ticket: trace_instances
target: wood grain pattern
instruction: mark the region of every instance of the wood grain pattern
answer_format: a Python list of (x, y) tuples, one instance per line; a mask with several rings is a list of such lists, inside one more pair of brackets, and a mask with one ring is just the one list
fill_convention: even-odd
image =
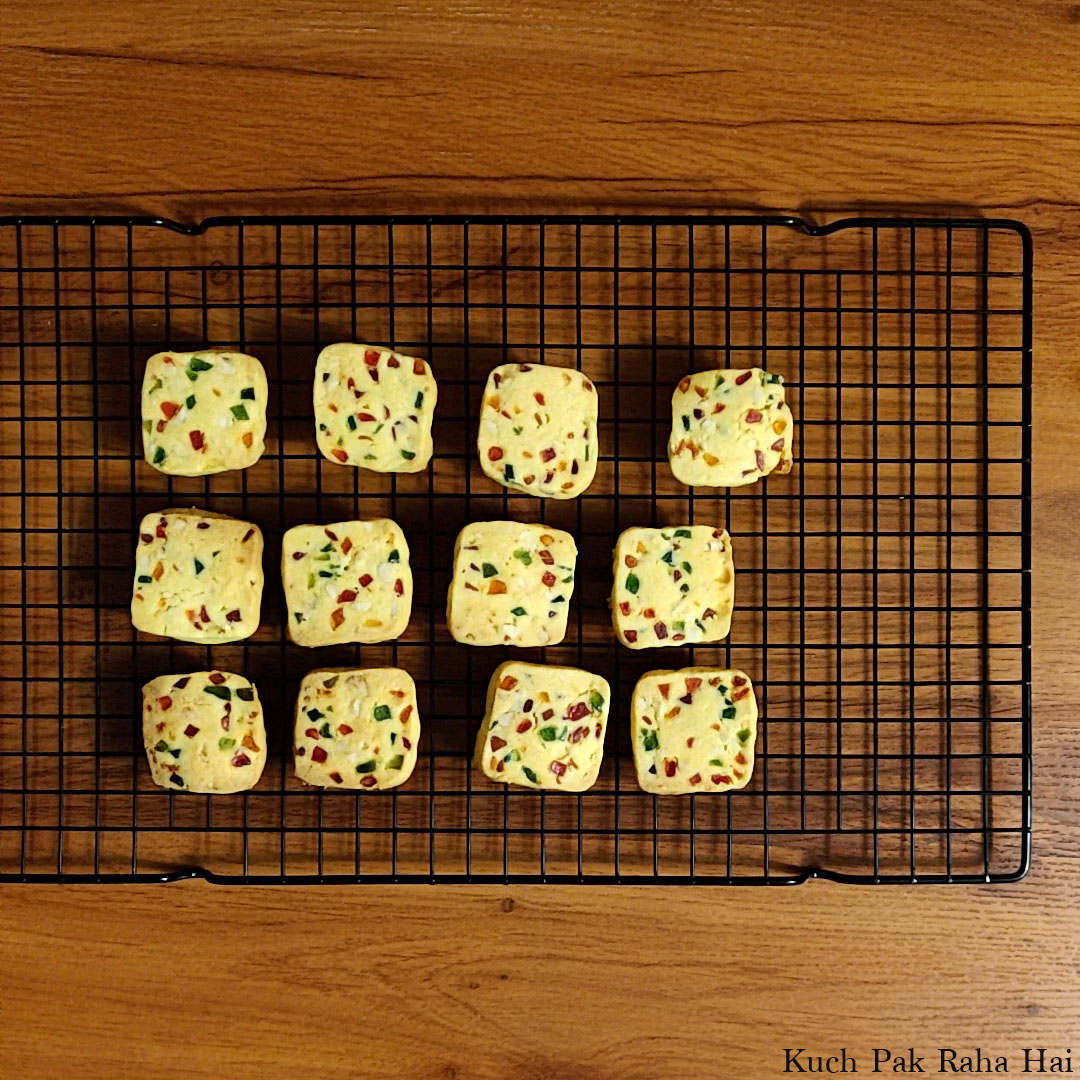
[[(357, 9), (314, 2), (253, 5), (12, 2), (0, 9), (0, 208), (4, 211), (139, 211), (188, 219), (235, 211), (764, 207), (825, 217), (867, 208), (956, 210), (1018, 216), (1034, 230), (1036, 250), (1035, 579), (1036, 856), (1032, 876), (1008, 888), (855, 890), (814, 883), (798, 890), (424, 889), (7, 888), (0, 893), (0, 1073), (108, 1077), (137, 1070), (207, 1076), (295, 1075), (303, 1061), (310, 1076), (533, 1077), (778, 1076), (785, 1045), (866, 1054), (871, 1045), (962, 1046), (1013, 1054), (1023, 1045), (1066, 1047), (1080, 1017), (1076, 853), (1078, 763), (1075, 530), (1080, 498), (1075, 428), (1039, 443), (1057, 410), (1079, 408), (1080, 220), (1080, 9), (1073, 2), (917, 4), (701, 7), (476, 1), (439, 8), (412, 0)], [(737, 964), (721, 963), (723, 943), (749, 926), (755, 953)], [(393, 1017), (392, 1047), (371, 1045), (369, 1025)], [(226, 1001), (241, 1019), (237, 1032), (210, 1019)], [(189, 1056), (181, 1062), (168, 1032), (180, 1024)]]

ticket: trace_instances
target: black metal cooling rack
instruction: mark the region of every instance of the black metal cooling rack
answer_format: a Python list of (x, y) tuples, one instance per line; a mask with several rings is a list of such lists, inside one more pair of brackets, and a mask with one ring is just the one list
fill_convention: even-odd
[[(1012, 221), (858, 219), (816, 228), (790, 217), (534, 217), (222, 218), (191, 227), (140, 218), (0, 219), (0, 880), (131, 881), (196, 877), (239, 882), (480, 881), (798, 883), (814, 875), (855, 882), (1013, 881), (1028, 869), (1031, 830), (1030, 597), (1031, 242), (1026, 228)], [(506, 652), (463, 647), (449, 639), (442, 616), (454, 532), (467, 520), (506, 516), (550, 522), (573, 531), (583, 552), (566, 643), (517, 655), (598, 670), (614, 687), (607, 752), (597, 787), (578, 797), (503, 789), (468, 767), (488, 676)], [(256, 520), (269, 542), (262, 627), (247, 643), (211, 649), (137, 637), (127, 618), (136, 524), (144, 512), (187, 503)], [(281, 532), (297, 523), (388, 514), (401, 523), (412, 545), (416, 603), (408, 632), (393, 645), (304, 650), (286, 643), (276, 567)], [(629, 759), (629, 689), (647, 668), (736, 663), (754, 675), (763, 714), (753, 784), (735, 795), (658, 799), (638, 791)], [(251, 470), (195, 480), (162, 477), (139, 460), (138, 384), (146, 355), (187, 345), (237, 346), (262, 358), (272, 383), (267, 455)], [(406, 786), (374, 796), (304, 790), (290, 773), (289, 728), (298, 679), (316, 665), (404, 665), (417, 680), (424, 731), (419, 766)], [(601, 461), (591, 490), (567, 504), (516, 497), (484, 479), (473, 452), (477, 407), (488, 368), (507, 359), (577, 365), (599, 386)], [(608, 624), (609, 550), (622, 527), (692, 521), (719, 521), (733, 534), (739, 583), (731, 637), (720, 647), (633, 653), (616, 645)], [(432, 469), (388, 478), (320, 460), (311, 430), (310, 381), (317, 349), (335, 340), (381, 342), (428, 357), (440, 383)], [(265, 701), (272, 755), (259, 787), (240, 796), (173, 795), (151, 785), (139, 734), (139, 686), (151, 676), (214, 666), (247, 673)], [(687, 369), (755, 363), (785, 374), (798, 431), (794, 473), (733, 492), (688, 491), (672, 479), (664, 457), (670, 392)]]

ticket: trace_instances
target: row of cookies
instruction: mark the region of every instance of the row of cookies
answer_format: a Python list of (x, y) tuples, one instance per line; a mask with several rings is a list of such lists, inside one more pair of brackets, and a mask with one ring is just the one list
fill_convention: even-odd
[[(535, 789), (581, 793), (594, 785), (602, 763), (611, 689), (602, 677), (580, 669), (511, 662), (500, 665), (490, 678), (483, 721), (475, 743), (474, 763), (490, 780)], [(644, 791), (658, 794), (733, 791), (750, 783), (759, 710), (751, 683), (742, 671), (698, 667), (672, 671), (649, 671), (638, 680), (631, 697), (631, 735), (637, 781)], [(303, 677), (296, 705), (292, 746), (296, 777), (317, 787), (378, 791), (393, 788), (407, 781), (416, 763), (421, 731), (415, 684), (407, 672), (398, 668), (320, 669)], [(161, 788), (219, 795), (247, 790), (258, 784), (268, 755), (263, 709), (255, 687), (244, 677), (219, 670), (157, 677), (143, 687), (143, 736), (152, 778)]]
[[(146, 362), (141, 400), (144, 458), (153, 467), (169, 475), (197, 476), (253, 466), (264, 453), (268, 389), (261, 361), (245, 353), (210, 350), (157, 353)], [(560, 366), (514, 363), (495, 367), (488, 375), (479, 418), (477, 449), (482, 470), (497, 483), (520, 493), (555, 499), (574, 498), (590, 487), (598, 460), (598, 396), (592, 381), (579, 370)], [(432, 425), (438, 387), (427, 361), (375, 346), (339, 342), (322, 349), (316, 362), (312, 395), (317, 446), (327, 461), (382, 472), (418, 472), (427, 467), (433, 452)], [(674, 390), (668, 456), (675, 478), (686, 484), (731, 487), (752, 483), (771, 472), (790, 472), (794, 431), (781, 376), (757, 368), (704, 371), (685, 376)]]
[[(145, 632), (195, 643), (226, 643), (250, 637), (259, 627), (263, 585), (263, 536), (256, 524), (205, 511), (169, 509), (142, 518), (136, 550), (131, 612), (133, 626)], [(294, 526), (283, 534), (281, 568), (290, 640), (304, 646), (391, 641), (403, 635), (411, 616), (413, 585), (409, 546), (400, 525), (389, 519)], [(447, 626), (454, 639), (465, 644), (531, 647), (559, 644), (565, 637), (576, 572), (578, 547), (570, 533), (546, 525), (508, 521), (468, 523), (457, 535), (447, 602)], [(716, 642), (729, 633), (734, 594), (734, 571), (731, 540), (726, 532), (708, 525), (626, 529), (615, 546), (611, 616), (619, 641), (633, 649)]]

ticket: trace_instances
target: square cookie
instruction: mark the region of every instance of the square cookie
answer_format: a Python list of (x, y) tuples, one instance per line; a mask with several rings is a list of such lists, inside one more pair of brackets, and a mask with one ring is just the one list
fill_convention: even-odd
[(481, 466), (486, 475), (504, 486), (526, 494), (557, 499), (572, 499), (586, 490), (594, 478), (598, 454), (597, 431), (598, 401), (595, 387), (583, 373), (571, 368), (530, 364), (507, 364), (494, 368), (488, 376), (480, 413), (478, 448)]
[(411, 613), (413, 586), (408, 545), (400, 527), (389, 518), (366, 521), (345, 521), (326, 525), (300, 525), (287, 530), (282, 539), (282, 573), (290, 639), (297, 644), (311, 647), (351, 642), (374, 643), (398, 638), (407, 628)]
[(731, 541), (726, 531), (705, 525), (660, 528), (631, 528), (620, 534), (614, 553), (614, 580), (611, 604), (613, 626), (620, 641), (632, 649), (698, 644), (722, 640), (729, 633), (734, 594), (734, 573)]
[(637, 780), (643, 790), (656, 794), (674, 794), (729, 791), (747, 786), (753, 771), (758, 712), (757, 701), (750, 681), (743, 671), (701, 667), (669, 671), (649, 671), (639, 679), (632, 694), (631, 733)]
[(211, 349), (194, 352), (168, 352), (155, 354), (147, 361), (142, 388), (142, 424), (145, 461), (163, 473), (182, 476), (200, 476), (253, 466), (264, 452), (268, 392), (265, 371), (259, 360), (243, 353)]
[(335, 463), (384, 472), (419, 472), (427, 466), (433, 451), (431, 428), (437, 393), (436, 382), (426, 361), (376, 346), (338, 342), (324, 348), (318, 357), (314, 383), (314, 405), (317, 445), (324, 456)]
[(791, 472), (794, 430), (791, 412), (785, 402), (782, 377), (755, 367), (748, 369), (719, 369), (688, 374), (681, 380), (672, 397), (672, 430), (668, 446), (670, 466), (677, 480), (691, 486), (735, 487), (753, 483), (774, 471), (782, 474)]
[(529, 647), (560, 643), (565, 638), (569, 606), (574, 586), (577, 549), (571, 534), (548, 526), (507, 521), (472, 522), (459, 532), (455, 546), (453, 575), (448, 593), (447, 623), (452, 636), (459, 642), (475, 645), (510, 645)]
[(488, 687), (485, 717), (477, 736), (474, 762), (491, 780), (528, 787), (575, 792), (583, 791), (595, 784), (601, 764), (611, 688), (602, 677), (576, 668), (529, 664), (511, 661), (497, 667)]
[(415, 766), (420, 733), (415, 684), (409, 674), (400, 668), (376, 668), (368, 669), (329, 669), (310, 672), (302, 681), (297, 701), (294, 736), (294, 759), (296, 776), (306, 784), (333, 788), (375, 790), (393, 788), (407, 781)]
[(260, 778), (266, 761), (267, 747), (263, 712), (255, 687), (243, 676), (221, 671), (205, 671), (184, 675), (163, 675), (143, 685), (143, 738), (153, 781), (162, 788), (200, 793), (232, 793), (252, 788)]
[(139, 630), (187, 642), (217, 644), (249, 638), (258, 629), (263, 585), (263, 538), (260, 529), (252, 523), (193, 508), (189, 510), (169, 509), (142, 518), (135, 556), (135, 576), (131, 609), (132, 624)]

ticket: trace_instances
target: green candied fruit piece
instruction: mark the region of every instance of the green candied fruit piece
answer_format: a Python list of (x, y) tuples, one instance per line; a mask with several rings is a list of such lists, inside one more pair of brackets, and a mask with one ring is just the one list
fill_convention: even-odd
[(643, 738), (643, 749), (648, 752), (658, 750), (659, 743), (657, 731), (644, 728), (640, 730)]
[(391, 710), (389, 706), (381, 703), (380, 705), (376, 706), (373, 713), (375, 721), (382, 721), (390, 719), (391, 715)]
[(204, 692), (225, 701), (231, 700), (231, 691), (228, 686), (210, 684), (204, 687)]
[(196, 575), (200, 574), (205, 568), (205, 565), (197, 558), (193, 558), (194, 567), (194, 571)]
[(157, 447), (153, 456), (152, 463), (156, 465), (160, 464), (166, 459), (166, 451), (161, 447)]
[(187, 369), (193, 372), (204, 372), (212, 369), (213, 365), (203, 360), (197, 356), (192, 356), (188, 362)]
[(548, 742), (555, 740), (557, 737), (557, 733), (554, 726), (545, 726), (545, 727), (538, 729), (538, 734), (543, 741)]
[(605, 703), (604, 697), (597, 690), (591, 690), (589, 697), (589, 702), (590, 708), (594, 711), (598, 711), (602, 709)]
[(538, 780), (534, 771), (527, 766), (523, 766), (522, 770), (527, 779), (534, 784), (538, 784)]
[(750, 730), (747, 728), (738, 732), (737, 736), (741, 743), (745, 743), (749, 739), (750, 735)]
[(496, 567), (492, 564), (484, 561), (481, 566), (482, 574), (484, 578), (487, 578), (496, 576), (498, 572)]
[(528, 613), (525, 608), (520, 606), (511, 609), (511, 614), (518, 617), (524, 616)]
[(223, 750), (232, 749), (236, 744), (235, 738), (223, 737), (218, 740), (218, 745), (219, 749)]
[(686, 538), (691, 538), (691, 533), (689, 529), (680, 528), (675, 530), (674, 535), (675, 537)]
[(690, 418), (688, 414), (683, 414), (681, 419), (684, 431), (690, 432)]
[(360, 763), (356, 766), (356, 772), (363, 774), (374, 772), (377, 766), (375, 759), (373, 759)]
[(190, 411), (194, 408), (196, 403), (196, 399), (195, 395), (189, 395), (185, 400), (185, 404), (186, 408)]
[(423, 391), (418, 391), (415, 398), (414, 403), (414, 408), (419, 409), (422, 407), (424, 399), (424, 395)]
[(254, 701), (254, 690), (251, 688), (238, 688), (236, 691), (236, 695), (238, 699), (249, 702)]
[(724, 720), (734, 719), (736, 715), (736, 710), (734, 706), (730, 706), (722, 710), (722, 716)]
[(230, 407), (230, 410), (235, 419), (240, 420), (248, 420), (249, 418), (246, 408), (243, 404), (239, 404)]
[(625, 585), (629, 592), (636, 595), (638, 592), (640, 583), (638, 578), (635, 574), (631, 573), (627, 575)]
[(528, 551), (524, 549), (519, 549), (514, 552), (514, 558), (518, 559), (526, 566), (531, 565), (532, 557)]
[(240, 396), (242, 400), (255, 400), (255, 391), (253, 387), (248, 387), (241, 390)]
[(390, 758), (387, 764), (387, 768), (391, 770), (402, 770), (404, 758), (402, 754), (398, 754)]
[(401, 449), (401, 455), (404, 459), (409, 460), (415, 459), (416, 454), (412, 451)]
[(400, 562), (400, 555), (399, 550), (395, 548), (389, 554), (387, 558), (387, 563), (396, 563)]

